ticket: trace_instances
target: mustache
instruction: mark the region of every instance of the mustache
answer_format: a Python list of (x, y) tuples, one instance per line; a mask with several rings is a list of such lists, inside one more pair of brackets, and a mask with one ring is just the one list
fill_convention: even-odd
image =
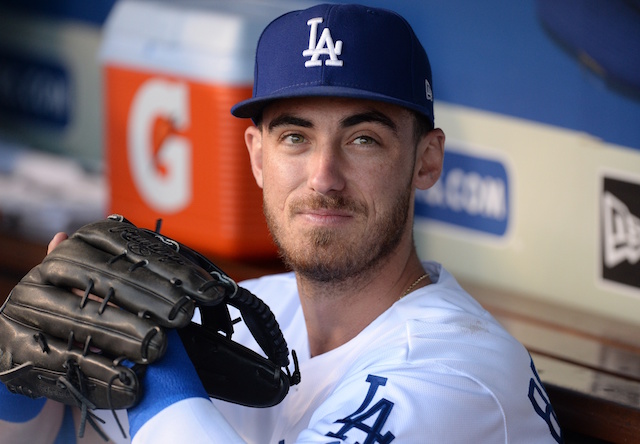
[(333, 196), (319, 195), (309, 196), (298, 199), (292, 202), (290, 209), (292, 213), (311, 210), (334, 210), (347, 211), (354, 214), (366, 216), (368, 215), (368, 209), (365, 204), (349, 197), (340, 195)]

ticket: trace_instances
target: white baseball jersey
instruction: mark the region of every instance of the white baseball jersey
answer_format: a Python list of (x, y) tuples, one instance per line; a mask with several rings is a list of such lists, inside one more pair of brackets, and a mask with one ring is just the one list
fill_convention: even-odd
[[(274, 312), (290, 348), (297, 350), (303, 382), (292, 388), (282, 403), (269, 409), (253, 409), (218, 401), (189, 399), (168, 407), (142, 427), (134, 442), (169, 442), (172, 433), (183, 442), (241, 442), (282, 444), (305, 443), (474, 443), (560, 443), (560, 429), (531, 359), (525, 348), (501, 327), (494, 318), (463, 290), (449, 273), (436, 263), (426, 261), (424, 265), (434, 283), (411, 293), (397, 302), (349, 342), (324, 354), (310, 358), (305, 323), (298, 296), (295, 277), (292, 273), (270, 276), (243, 282), (243, 286), (264, 300)], [(258, 351), (257, 345), (246, 328), (239, 328), (233, 338)]]

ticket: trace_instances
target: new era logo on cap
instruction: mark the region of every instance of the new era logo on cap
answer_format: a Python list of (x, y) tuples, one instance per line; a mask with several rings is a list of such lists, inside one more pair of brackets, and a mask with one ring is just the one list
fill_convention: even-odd
[(391, 11), (358, 5), (324, 4), (301, 11), (294, 11), (278, 18), (266, 27), (259, 40), (256, 52), (253, 97), (237, 104), (232, 109), (232, 114), (238, 117), (258, 118), (267, 103), (279, 99), (314, 96), (355, 98), (380, 101), (394, 104), (414, 110), (428, 118), (433, 125), (433, 100), (431, 70), (426, 52), (405, 19)]

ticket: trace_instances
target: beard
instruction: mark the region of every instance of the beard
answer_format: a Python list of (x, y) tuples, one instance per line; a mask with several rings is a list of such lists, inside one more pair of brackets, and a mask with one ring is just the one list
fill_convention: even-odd
[[(266, 201), (264, 203), (264, 211), (268, 226), (274, 240), (279, 249), (281, 258), (290, 269), (303, 276), (314, 281), (338, 285), (352, 278), (366, 279), (398, 246), (407, 228), (412, 193), (411, 185), (407, 184), (396, 198), (393, 205), (384, 212), (371, 228), (363, 226), (361, 231), (355, 234), (336, 228), (315, 227), (306, 232), (304, 239), (297, 239), (280, 226)], [(335, 196), (315, 195), (292, 203), (288, 215), (295, 214), (296, 208), (313, 209), (348, 210), (356, 219), (365, 220), (370, 212), (365, 204), (344, 196)]]

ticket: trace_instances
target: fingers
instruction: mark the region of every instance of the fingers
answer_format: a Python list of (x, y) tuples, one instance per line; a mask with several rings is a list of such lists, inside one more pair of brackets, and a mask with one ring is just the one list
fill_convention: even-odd
[(52, 239), (48, 245), (47, 251), (47, 255), (48, 254), (58, 245), (64, 240), (68, 238), (67, 234), (62, 232), (58, 232)]

